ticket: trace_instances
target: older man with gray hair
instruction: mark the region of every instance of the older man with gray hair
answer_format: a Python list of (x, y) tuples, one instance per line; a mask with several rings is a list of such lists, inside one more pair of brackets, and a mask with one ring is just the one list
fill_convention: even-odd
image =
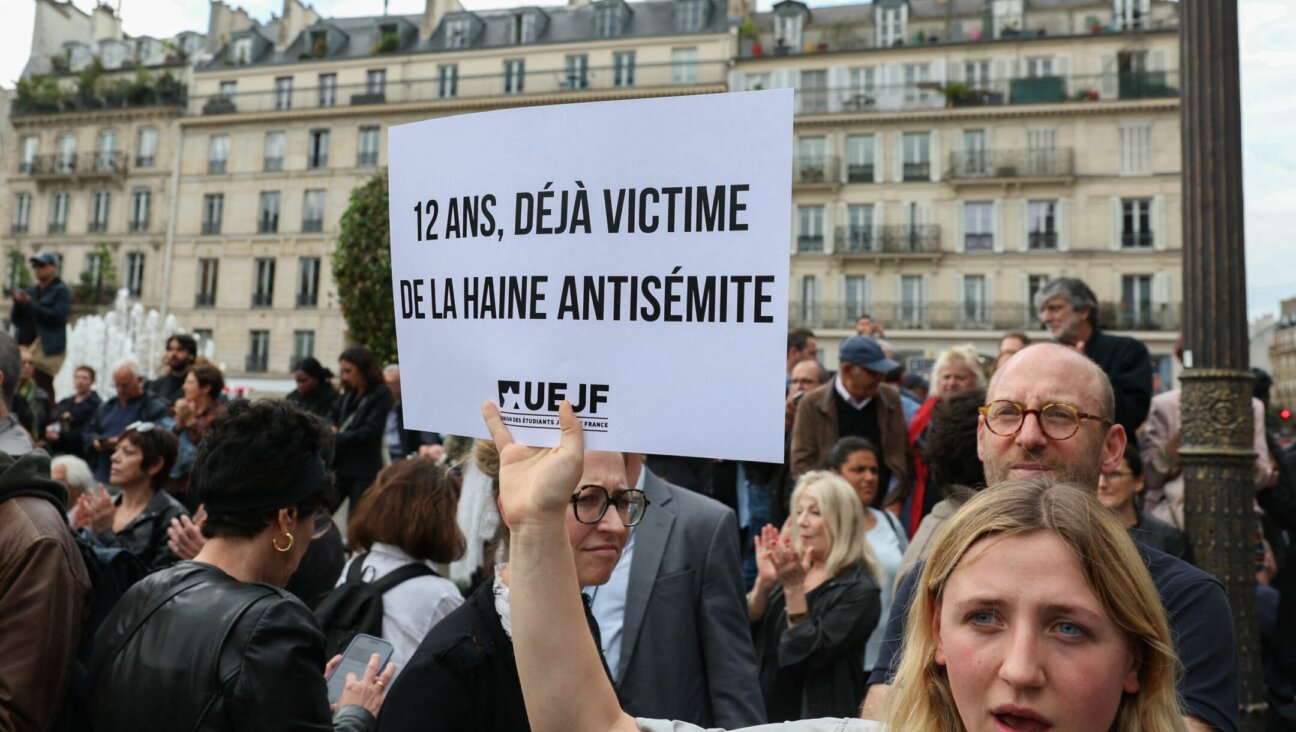
[(1097, 364), (1108, 377), (1115, 392), (1116, 404), (1116, 422), (1122, 426), (1130, 440), (1136, 439), (1136, 431), (1147, 417), (1152, 397), (1152, 380), (1151, 359), (1145, 344), (1133, 338), (1108, 334), (1098, 328), (1099, 305), (1093, 291), (1079, 278), (1058, 277), (1047, 282), (1035, 296), (1035, 304), (1042, 320), (1056, 341), (1076, 349)]
[(107, 483), (109, 479), (111, 453), (116, 449), (118, 436), (129, 426), (136, 422), (155, 423), (169, 430), (175, 422), (168, 416), (167, 405), (158, 397), (146, 392), (144, 386), (144, 372), (136, 360), (128, 358), (120, 361), (113, 367), (112, 377), (118, 398), (105, 401), (84, 433), (86, 455), (90, 456), (96, 480)]

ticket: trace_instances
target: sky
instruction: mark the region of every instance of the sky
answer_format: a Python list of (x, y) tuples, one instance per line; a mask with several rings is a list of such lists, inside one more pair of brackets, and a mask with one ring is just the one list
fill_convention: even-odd
[[(1243, 152), (1248, 313), (1252, 320), (1265, 313), (1277, 313), (1280, 299), (1296, 296), (1296, 230), (1290, 219), (1296, 207), (1296, 150), (1281, 122), (1296, 110), (1296, 39), (1296, 3), (1291, 0), (1239, 0), (1242, 80)], [(209, 0), (111, 0), (120, 7), (126, 34), (170, 37), (183, 30), (206, 32)], [(5, 0), (7, 21), (0, 25), (0, 85), (11, 89), (28, 57), (35, 0)], [(317, 0), (311, 5), (324, 16), (358, 16), (382, 14), (384, 0)], [(283, 0), (232, 0), (230, 4), (243, 7), (259, 21), (282, 11)], [(421, 14), (425, 0), (388, 0), (388, 11), (393, 14)], [(461, 0), (469, 10), (525, 5), (521, 0)], [(93, 8), (93, 0), (73, 0), (78, 7)], [(827, 2), (810, 0), (810, 6), (841, 4), (840, 0)], [(761, 9), (766, 9), (773, 0), (759, 0)]]

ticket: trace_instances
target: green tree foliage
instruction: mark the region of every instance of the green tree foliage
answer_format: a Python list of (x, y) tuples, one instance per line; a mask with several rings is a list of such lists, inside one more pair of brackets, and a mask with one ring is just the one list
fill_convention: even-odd
[(389, 236), (388, 197), (388, 181), (385, 171), (352, 191), (348, 208), (341, 218), (339, 235), (332, 261), (333, 276), (350, 339), (368, 347), (382, 363), (396, 362), (397, 356)]

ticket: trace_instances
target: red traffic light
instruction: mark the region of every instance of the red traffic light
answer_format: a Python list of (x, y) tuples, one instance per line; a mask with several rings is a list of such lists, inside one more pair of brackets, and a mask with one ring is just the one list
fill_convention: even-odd
[(1284, 408), (1280, 410), (1279, 415), (1282, 420), (1287, 420), (1292, 418), (1292, 409)]

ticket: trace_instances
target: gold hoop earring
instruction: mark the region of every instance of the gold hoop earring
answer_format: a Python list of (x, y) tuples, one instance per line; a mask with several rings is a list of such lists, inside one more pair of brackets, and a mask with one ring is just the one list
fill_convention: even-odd
[(284, 532), (288, 539), (287, 546), (280, 547), (277, 542), (277, 536), (271, 542), (277, 552), (288, 552), (292, 547), (294, 543), (294, 538), (292, 534), (288, 532)]

